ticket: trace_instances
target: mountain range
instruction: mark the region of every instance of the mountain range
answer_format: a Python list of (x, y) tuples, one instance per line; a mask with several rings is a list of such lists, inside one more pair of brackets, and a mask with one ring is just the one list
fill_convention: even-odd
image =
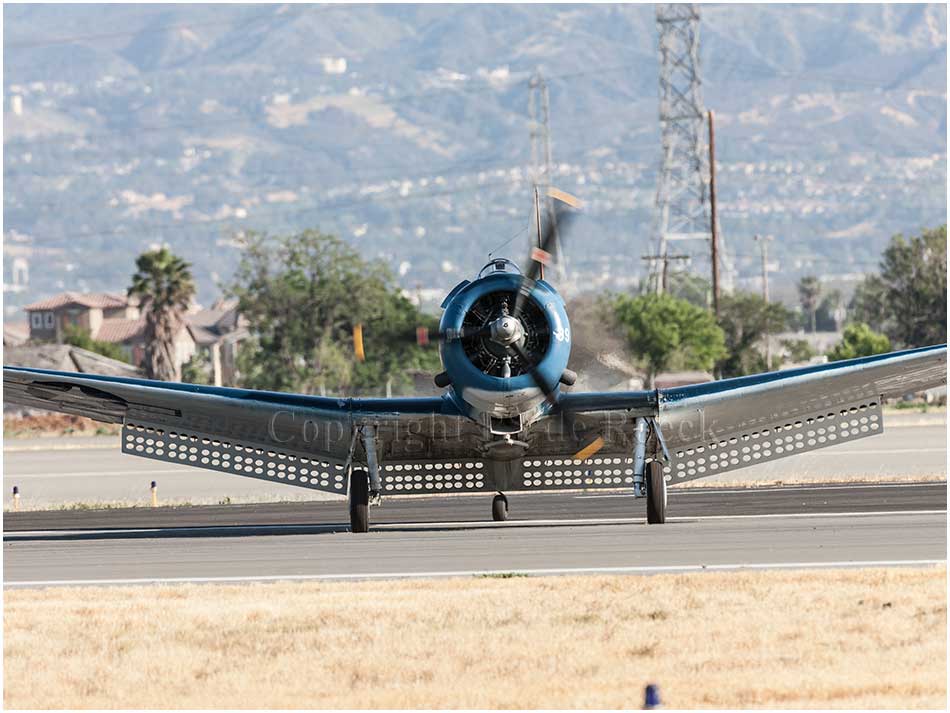
[[(127, 286), (136, 253), (166, 242), (193, 264), (201, 301), (212, 301), (237, 264), (234, 234), (245, 229), (280, 233), (313, 227), (342, 236), (367, 257), (385, 261), (404, 287), (430, 300), (479, 268), (491, 251), (522, 260), (531, 238), (529, 79), (539, 71), (548, 83), (555, 185), (585, 200), (584, 216), (564, 239), (567, 290), (629, 288), (645, 275), (642, 256), (655, 245), (654, 202), (659, 161), (657, 26), (654, 5), (23, 5), (4, 5), (4, 278), (7, 316), (42, 295), (61, 290), (122, 290)], [(716, 114), (719, 205), (728, 276), (734, 285), (757, 290), (761, 266), (755, 234), (773, 236), (769, 263), (773, 293), (792, 301), (794, 280), (807, 273), (846, 287), (874, 268), (889, 237), (946, 222), (947, 6), (928, 5), (700, 5), (700, 56), (705, 104)], [(709, 264), (697, 258), (687, 269), (705, 272)]]

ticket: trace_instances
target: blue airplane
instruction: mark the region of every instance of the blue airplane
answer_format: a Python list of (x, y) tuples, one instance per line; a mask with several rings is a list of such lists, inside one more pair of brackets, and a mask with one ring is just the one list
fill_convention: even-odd
[[(474, 278), (456, 285), (444, 301), (438, 342), (444, 370), (435, 379), (443, 395), (411, 398), (337, 398), (10, 367), (4, 367), (4, 401), (121, 424), (123, 453), (348, 496), (351, 531), (368, 532), (371, 508), (384, 496), (493, 492), (492, 519), (506, 520), (509, 512), (506, 492), (620, 488), (645, 499), (648, 523), (665, 522), (668, 486), (883, 433), (882, 400), (946, 384), (946, 344), (844, 361), (666, 389), (617, 392), (567, 392), (577, 376), (568, 369), (572, 332), (563, 299), (541, 274), (553, 258), (557, 221), (550, 221), (524, 272), (508, 259), (492, 259)], [(356, 351), (362, 355), (361, 336), (356, 334)]]

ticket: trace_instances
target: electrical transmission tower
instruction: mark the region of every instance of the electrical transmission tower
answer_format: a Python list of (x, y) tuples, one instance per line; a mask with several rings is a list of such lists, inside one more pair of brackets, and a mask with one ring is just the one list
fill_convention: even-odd
[[(549, 125), (550, 109), (548, 86), (539, 69), (529, 80), (529, 116), (530, 128), (532, 181), (536, 188), (539, 196), (537, 222), (540, 231), (541, 221), (554, 221), (554, 208), (552, 200), (547, 194), (552, 185), (553, 165)], [(557, 268), (559, 280), (566, 280), (564, 254), (562, 254), (559, 236), (555, 225), (555, 248), (557, 255)]]
[[(659, 116), (661, 128), (662, 161), (657, 184), (655, 222), (656, 256), (667, 255), (671, 241), (684, 241), (677, 249), (690, 255), (694, 264), (711, 266), (712, 238), (710, 215), (710, 167), (707, 139), (707, 115), (703, 100), (699, 56), (699, 14), (696, 6), (691, 4), (656, 4), (656, 16), (659, 38)], [(654, 268), (651, 278), (656, 292), (663, 290), (660, 271)]]

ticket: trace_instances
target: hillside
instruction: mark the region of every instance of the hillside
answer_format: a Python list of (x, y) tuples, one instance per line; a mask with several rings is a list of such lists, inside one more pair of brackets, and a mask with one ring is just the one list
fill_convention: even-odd
[[(642, 252), (649, 250), (659, 142), (653, 5), (594, 6), (10, 5), (4, 6), (4, 283), (11, 283), (14, 259), (27, 260), (30, 282), (5, 294), (8, 315), (30, 300), (59, 289), (115, 290), (127, 285), (135, 253), (165, 241), (194, 264), (202, 301), (210, 301), (237, 261), (229, 236), (240, 230), (287, 231), (311, 226), (340, 235), (390, 264), (404, 286), (445, 289), (476, 270), (489, 252), (516, 236), (502, 251), (520, 260), (525, 251), (531, 209), (527, 78), (540, 66), (550, 82), (553, 147), (560, 187), (584, 197), (589, 207), (566, 246), (572, 284), (582, 288), (625, 287), (642, 274)], [(776, 293), (805, 271), (846, 282), (871, 269), (888, 237), (946, 221), (946, 6), (936, 5), (767, 6), (703, 6), (702, 33), (706, 104), (717, 112), (721, 224), (740, 285), (759, 275), (754, 233), (772, 234)]]

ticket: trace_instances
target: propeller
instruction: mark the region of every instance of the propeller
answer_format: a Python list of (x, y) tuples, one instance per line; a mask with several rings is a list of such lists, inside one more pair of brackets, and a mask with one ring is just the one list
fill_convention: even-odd
[[(488, 339), (503, 348), (506, 355), (502, 368), (502, 376), (511, 376), (510, 361), (517, 358), (551, 407), (559, 407), (556, 395), (557, 382), (550, 384), (523, 345), (525, 333), (521, 317), (544, 267), (550, 266), (558, 259), (557, 250), (558, 235), (569, 228), (582, 204), (576, 197), (551, 187), (546, 194), (557, 202), (554, 216), (539, 236), (538, 245), (532, 248), (516, 294), (514, 307), (509, 315), (506, 303), (487, 315), (482, 325), (463, 325), (458, 329), (450, 329), (437, 333), (440, 341), (464, 340), (474, 337)], [(579, 449), (572, 459), (583, 461), (590, 458), (604, 446), (604, 438), (598, 434)], [(577, 438), (576, 414), (562, 405), (559, 411), (565, 428), (572, 438)], [(359, 362), (364, 360), (362, 325), (356, 325), (353, 331), (354, 352)], [(428, 329), (420, 327), (416, 329), (415, 342), (424, 347), (430, 343)]]
[[(531, 250), (528, 264), (520, 284), (512, 317), (518, 321), (541, 273), (542, 267), (550, 266), (560, 256), (556, 255), (558, 234), (562, 231), (566, 232), (576, 216), (576, 210), (583, 206), (576, 197), (551, 187), (546, 194), (561, 204), (556, 207), (554, 218), (546, 227), (539, 240), (539, 244)], [(551, 384), (526, 352), (516, 340), (506, 346), (507, 350), (518, 356), (525, 365), (528, 373), (549, 404), (555, 408), (558, 404), (556, 393), (557, 383)], [(598, 435), (587, 441), (573, 457), (574, 460), (588, 460), (604, 446), (604, 438)], [(572, 438), (577, 438), (577, 420), (574, 412), (561, 406), (560, 411), (563, 425)]]

